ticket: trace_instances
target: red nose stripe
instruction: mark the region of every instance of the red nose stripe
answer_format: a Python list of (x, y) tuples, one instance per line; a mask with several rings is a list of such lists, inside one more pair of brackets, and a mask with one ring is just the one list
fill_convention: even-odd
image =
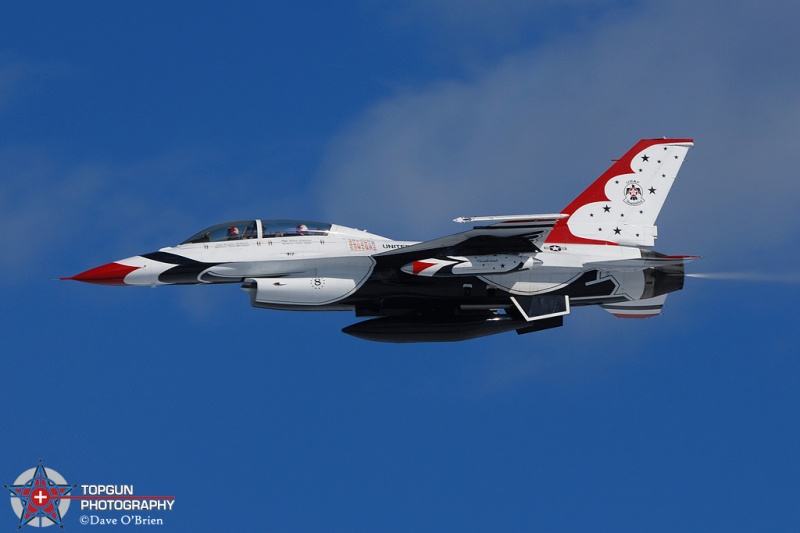
[(60, 279), (65, 280), (72, 280), (103, 285), (124, 286), (124, 277), (142, 267), (124, 265), (117, 263), (110, 263), (99, 267), (91, 269), (71, 277)]

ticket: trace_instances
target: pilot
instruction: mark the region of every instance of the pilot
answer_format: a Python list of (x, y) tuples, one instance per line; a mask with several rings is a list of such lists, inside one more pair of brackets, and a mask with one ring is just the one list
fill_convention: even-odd
[(242, 239), (251, 239), (256, 237), (256, 228), (252, 226), (248, 226), (244, 231), (242, 235)]
[(230, 226), (227, 231), (227, 240), (235, 240), (240, 238), (239, 231), (237, 227), (235, 226)]
[(296, 229), (298, 234), (301, 235), (307, 235), (308, 233), (308, 229), (306, 225), (304, 224), (299, 224)]

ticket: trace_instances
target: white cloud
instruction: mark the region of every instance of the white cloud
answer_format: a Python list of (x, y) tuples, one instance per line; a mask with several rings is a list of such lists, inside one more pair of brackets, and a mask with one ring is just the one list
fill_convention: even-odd
[[(424, 238), (464, 229), (446, 222), (457, 215), (521, 212), (549, 212), (560, 209), (641, 136), (692, 136), (697, 140), (662, 216), (659, 249), (666, 243), (670, 251), (737, 256), (744, 245), (768, 247), (797, 237), (800, 182), (793, 174), (800, 114), (800, 73), (791, 68), (800, 39), (791, 21), (799, 19), (800, 7), (787, 3), (762, 4), (742, 2), (713, 6), (690, 2), (646, 3), (625, 19), (606, 20), (579, 39), (569, 39), (510, 56), (465, 81), (441, 80), (421, 88), (410, 88), (371, 106), (331, 141), (319, 173), (320, 204), (329, 206), (329, 219), (362, 226), (394, 238)], [(778, 212), (782, 222), (765, 229)]]
[[(632, 2), (625, 0), (538, 0), (534, 2), (526, 0), (402, 0), (393, 9), (387, 10), (383, 4), (380, 8), (381, 17), (387, 20), (389, 26), (404, 34), (410, 27), (414, 32), (421, 28), (427, 33), (426, 37), (435, 45), (432, 53), (436, 59), (446, 55), (455, 54), (470, 62), (482, 63), (502, 50), (526, 42), (547, 40), (566, 31), (573, 31), (594, 23), (604, 16), (623, 17), (630, 11)], [(365, 8), (375, 7), (367, 4)]]

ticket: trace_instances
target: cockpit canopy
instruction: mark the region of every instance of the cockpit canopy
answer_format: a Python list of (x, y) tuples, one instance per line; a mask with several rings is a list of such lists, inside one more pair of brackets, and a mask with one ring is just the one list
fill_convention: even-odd
[(267, 238), (289, 236), (305, 236), (309, 235), (320, 236), (327, 236), (331, 229), (332, 224), (313, 221), (303, 220), (261, 220), (262, 232), (262, 237)]
[(332, 224), (306, 220), (287, 220), (255, 220), (228, 222), (216, 225), (206, 229), (187, 239), (182, 244), (204, 243), (257, 238), (270, 238), (294, 236), (325, 236), (329, 234)]

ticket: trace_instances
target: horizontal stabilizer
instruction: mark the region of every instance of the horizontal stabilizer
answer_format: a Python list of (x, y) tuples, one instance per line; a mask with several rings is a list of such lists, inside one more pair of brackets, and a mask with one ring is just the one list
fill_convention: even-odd
[(629, 301), (617, 303), (600, 305), (601, 307), (618, 318), (648, 318), (661, 314), (662, 308), (668, 295), (664, 294), (653, 298)]

